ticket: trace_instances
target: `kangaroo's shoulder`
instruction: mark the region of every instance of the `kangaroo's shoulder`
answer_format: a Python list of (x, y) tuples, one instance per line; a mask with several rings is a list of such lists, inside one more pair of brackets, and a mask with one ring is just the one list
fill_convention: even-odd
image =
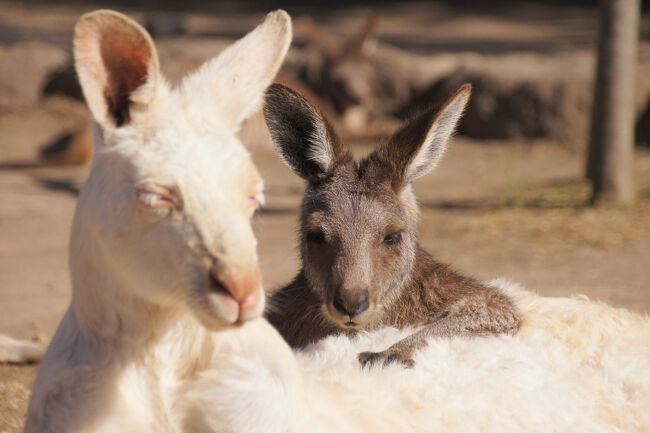
[(403, 288), (399, 297), (390, 310), (397, 310), (393, 317), (404, 316), (404, 320), (412, 320), (419, 317), (422, 321), (429, 320), (431, 316), (441, 312), (450, 304), (461, 298), (490, 289), (479, 281), (471, 277), (464, 275), (450, 266), (437, 260), (418, 245), (413, 269), (410, 278)]
[(396, 304), (403, 304), (407, 307), (399, 307), (403, 310), (401, 314), (411, 312), (411, 320), (419, 314), (420, 320), (425, 321), (425, 317), (429, 319), (443, 313), (453, 305), (463, 304), (468, 306), (474, 304), (476, 308), (490, 307), (494, 311), (501, 311), (507, 316), (509, 320), (518, 325), (518, 312), (513, 300), (499, 289), (488, 285), (474, 278), (467, 276), (448, 265), (436, 260), (419, 246), (411, 279), (405, 287), (401, 297)]
[(418, 245), (414, 267), (412, 273), (412, 277), (409, 283), (413, 287), (426, 292), (434, 292), (441, 296), (446, 297), (453, 293), (463, 295), (486, 287), (479, 280), (463, 274), (452, 267), (437, 260), (433, 257), (420, 246)]

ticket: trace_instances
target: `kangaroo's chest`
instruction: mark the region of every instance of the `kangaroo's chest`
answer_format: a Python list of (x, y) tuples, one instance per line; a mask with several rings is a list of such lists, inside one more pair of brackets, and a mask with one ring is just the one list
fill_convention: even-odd
[[(138, 433), (142, 432), (175, 433), (179, 431), (170, 415), (170, 399), (164, 395), (173, 396), (158, 379), (157, 375), (135, 366), (124, 367), (113, 363), (98, 365), (69, 366), (65, 368), (46, 368), (39, 374), (47, 377), (39, 377), (35, 387), (34, 400), (30, 403), (35, 409), (30, 409), (25, 432), (50, 431), (84, 433)], [(47, 382), (48, 377), (56, 377), (55, 381)]]
[[(124, 371), (118, 383), (115, 403), (111, 411), (116, 412), (115, 416), (108, 417), (112, 424), (117, 423), (111, 431), (123, 433), (140, 431), (144, 432), (148, 431), (166, 433), (182, 432), (177, 421), (173, 409), (178, 399), (183, 383), (171, 372), (166, 369), (144, 368), (140, 366), (133, 366)], [(120, 422), (115, 418), (129, 419), (129, 423), (118, 430)]]

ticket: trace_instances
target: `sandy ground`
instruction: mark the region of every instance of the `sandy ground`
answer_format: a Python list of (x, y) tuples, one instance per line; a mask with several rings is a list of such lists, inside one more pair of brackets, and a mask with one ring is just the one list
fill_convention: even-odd
[[(584, 155), (547, 141), (485, 142), (457, 137), (436, 171), (417, 182), (415, 190), (422, 207), (420, 227), (421, 242), (432, 254), (466, 273), (484, 279), (507, 277), (545, 295), (564, 296), (579, 293), (642, 313), (650, 313), (650, 151), (638, 150), (636, 168), (639, 201), (635, 207), (594, 209), (586, 206), (590, 188), (582, 179)], [(86, 167), (0, 170), (0, 332), (21, 338), (49, 340), (69, 303), (70, 293), (67, 246), (76, 197), (86, 175)], [(254, 218), (265, 285), (270, 291), (291, 279), (299, 266), (296, 248), (298, 209), (303, 187), (302, 181), (285, 167), (271, 149), (257, 149), (253, 156), (267, 182), (267, 206)], [(84, 117), (83, 109), (63, 98), (50, 98), (37, 106), (0, 115), (0, 161), (34, 158), (40, 145)], [(569, 34), (548, 31), (541, 17), (526, 33), (524, 24), (506, 18), (483, 21), (473, 16), (456, 17), (456, 24), (470, 21), (472, 32), (459, 35), (456, 25), (438, 26), (429, 34), (454, 38), (455, 43), (470, 47), (475, 39), (482, 39), (488, 48), (504, 46), (498, 41), (511, 40), (525, 47), (561, 45), (570, 39), (582, 48), (593, 32), (594, 14), (575, 22), (576, 13), (567, 15), (567, 22), (576, 23)], [(0, 433), (20, 431), (36, 366), (0, 365)], [(30, 32), (34, 37), (66, 41), (77, 13), (36, 13), (20, 34), (15, 25), (25, 18), (14, 5), (0, 11), (7, 24), (0, 33), (6, 37), (18, 37)], [(426, 27), (424, 20), (416, 20), (409, 32), (389, 21), (388, 30), (395, 42), (408, 47)], [(355, 153), (367, 153), (374, 143), (355, 143)], [(206, 23), (198, 16), (191, 22), (198, 33)], [(242, 21), (248, 27), (250, 19)]]

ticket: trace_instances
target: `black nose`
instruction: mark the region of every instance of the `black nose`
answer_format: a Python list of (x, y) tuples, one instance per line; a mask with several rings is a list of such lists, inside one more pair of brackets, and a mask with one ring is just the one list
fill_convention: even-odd
[(347, 300), (341, 295), (341, 291), (338, 291), (335, 295), (333, 301), (333, 305), (336, 310), (343, 315), (347, 315), (351, 318), (364, 312), (369, 308), (369, 295), (367, 290), (356, 292), (356, 296), (349, 296)]

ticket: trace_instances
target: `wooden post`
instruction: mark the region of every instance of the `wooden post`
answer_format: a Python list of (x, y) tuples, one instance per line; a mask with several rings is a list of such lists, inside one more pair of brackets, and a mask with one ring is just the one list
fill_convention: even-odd
[(598, 55), (590, 141), (587, 165), (587, 177), (592, 181), (593, 189), (592, 202), (597, 203), (617, 203), (624, 204), (633, 202), (635, 197), (634, 172), (635, 85), (640, 12), (640, 0), (600, 0), (600, 21)]

